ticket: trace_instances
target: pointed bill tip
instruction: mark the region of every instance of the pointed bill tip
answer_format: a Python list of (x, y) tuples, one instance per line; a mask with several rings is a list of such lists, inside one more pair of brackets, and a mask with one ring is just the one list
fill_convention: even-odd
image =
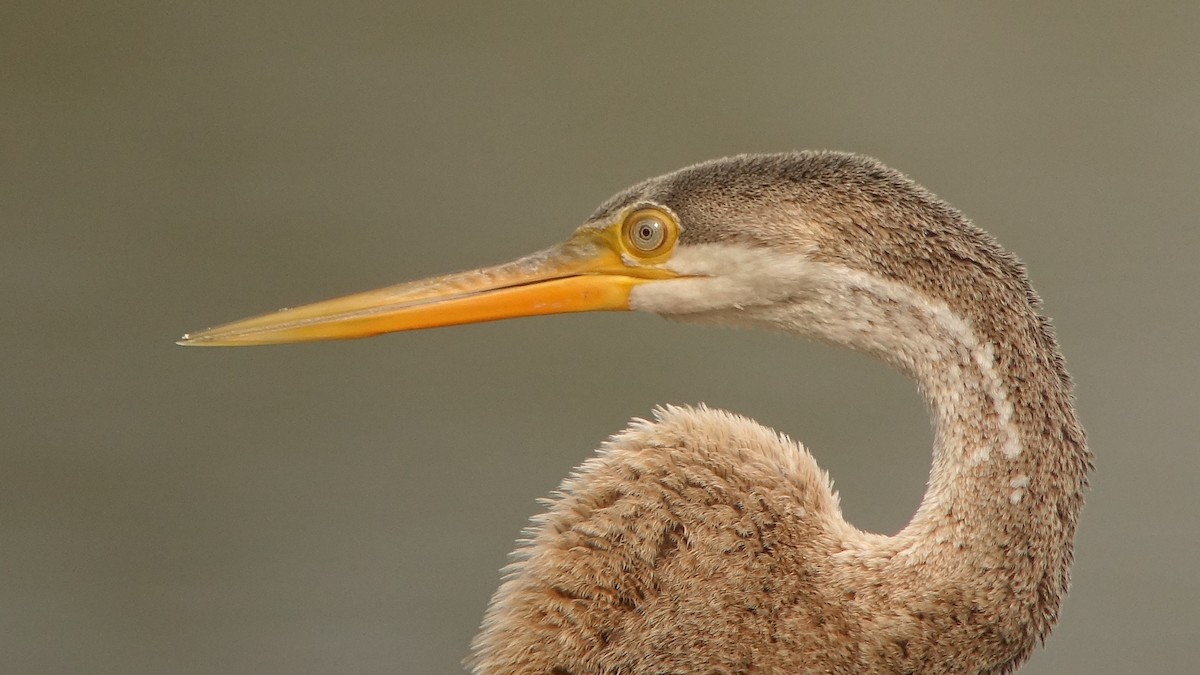
[(200, 333), (186, 333), (174, 342), (176, 345), (192, 347), (216, 346), (211, 340), (205, 337), (204, 332)]

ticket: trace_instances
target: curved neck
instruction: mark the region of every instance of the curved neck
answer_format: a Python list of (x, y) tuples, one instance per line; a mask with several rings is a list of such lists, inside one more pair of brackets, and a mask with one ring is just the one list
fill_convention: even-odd
[[(1074, 532), (1090, 461), (1083, 432), (1073, 410), (1070, 387), (1053, 334), (1025, 296), (978, 307), (971, 317), (900, 283), (833, 264), (807, 262), (804, 293), (793, 296), (792, 302), (763, 305), (753, 312), (754, 321), (875, 355), (913, 377), (928, 402), (936, 434), (928, 490), (911, 522), (895, 537), (863, 536), (848, 526), (843, 558), (854, 565), (868, 564), (884, 575), (904, 576), (903, 583), (887, 586), (917, 588), (930, 597), (953, 595), (961, 605), (992, 613), (975, 628), (1003, 626), (1023, 634), (1001, 637), (1003, 643), (1030, 645), (1050, 631), (1067, 588)], [(910, 605), (911, 598), (890, 601)]]

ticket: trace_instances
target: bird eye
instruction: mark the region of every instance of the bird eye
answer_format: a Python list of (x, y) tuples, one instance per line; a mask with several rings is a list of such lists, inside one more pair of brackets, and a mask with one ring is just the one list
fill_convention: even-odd
[(639, 256), (652, 256), (665, 252), (674, 242), (675, 232), (673, 220), (666, 214), (656, 209), (642, 209), (631, 214), (625, 219), (624, 234), (628, 246)]
[(651, 217), (643, 217), (635, 222), (631, 228), (631, 240), (640, 250), (650, 251), (660, 246), (665, 237), (665, 226), (659, 219)]

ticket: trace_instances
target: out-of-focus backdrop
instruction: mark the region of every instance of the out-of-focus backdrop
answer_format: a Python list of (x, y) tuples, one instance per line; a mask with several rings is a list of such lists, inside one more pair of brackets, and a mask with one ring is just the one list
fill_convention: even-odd
[(456, 673), (514, 540), (546, 494), (608, 435), (661, 402), (702, 402), (750, 415), (805, 442), (834, 477), (850, 520), (875, 532), (896, 532), (916, 509), (928, 470), (930, 433), (921, 401), (909, 382), (868, 358), (780, 336), (672, 324), (652, 316), (613, 314), (539, 318), (339, 343), (235, 350), (183, 349), (172, 344), (180, 333), (286, 305), (511, 258), (562, 238), (607, 195), (634, 181), (704, 159), (742, 152), (831, 147), (876, 155), (952, 202), (1023, 258), (1057, 325), (1098, 464), (1078, 540), (1075, 582), (1058, 628), (1023, 673), (1180, 673), (1193, 668), (1200, 625), (1200, 413), (1197, 409), (1200, 212), (1200, 3), (1021, 4), (468, 3), (6, 2), (0, 13), (0, 646), (3, 673)]

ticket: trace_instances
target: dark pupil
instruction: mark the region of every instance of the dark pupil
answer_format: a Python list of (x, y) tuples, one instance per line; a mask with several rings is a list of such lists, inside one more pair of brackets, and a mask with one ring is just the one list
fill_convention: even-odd
[(641, 227), (640, 235), (643, 240), (648, 240), (652, 238), (653, 234), (653, 230), (651, 226), (646, 224)]

